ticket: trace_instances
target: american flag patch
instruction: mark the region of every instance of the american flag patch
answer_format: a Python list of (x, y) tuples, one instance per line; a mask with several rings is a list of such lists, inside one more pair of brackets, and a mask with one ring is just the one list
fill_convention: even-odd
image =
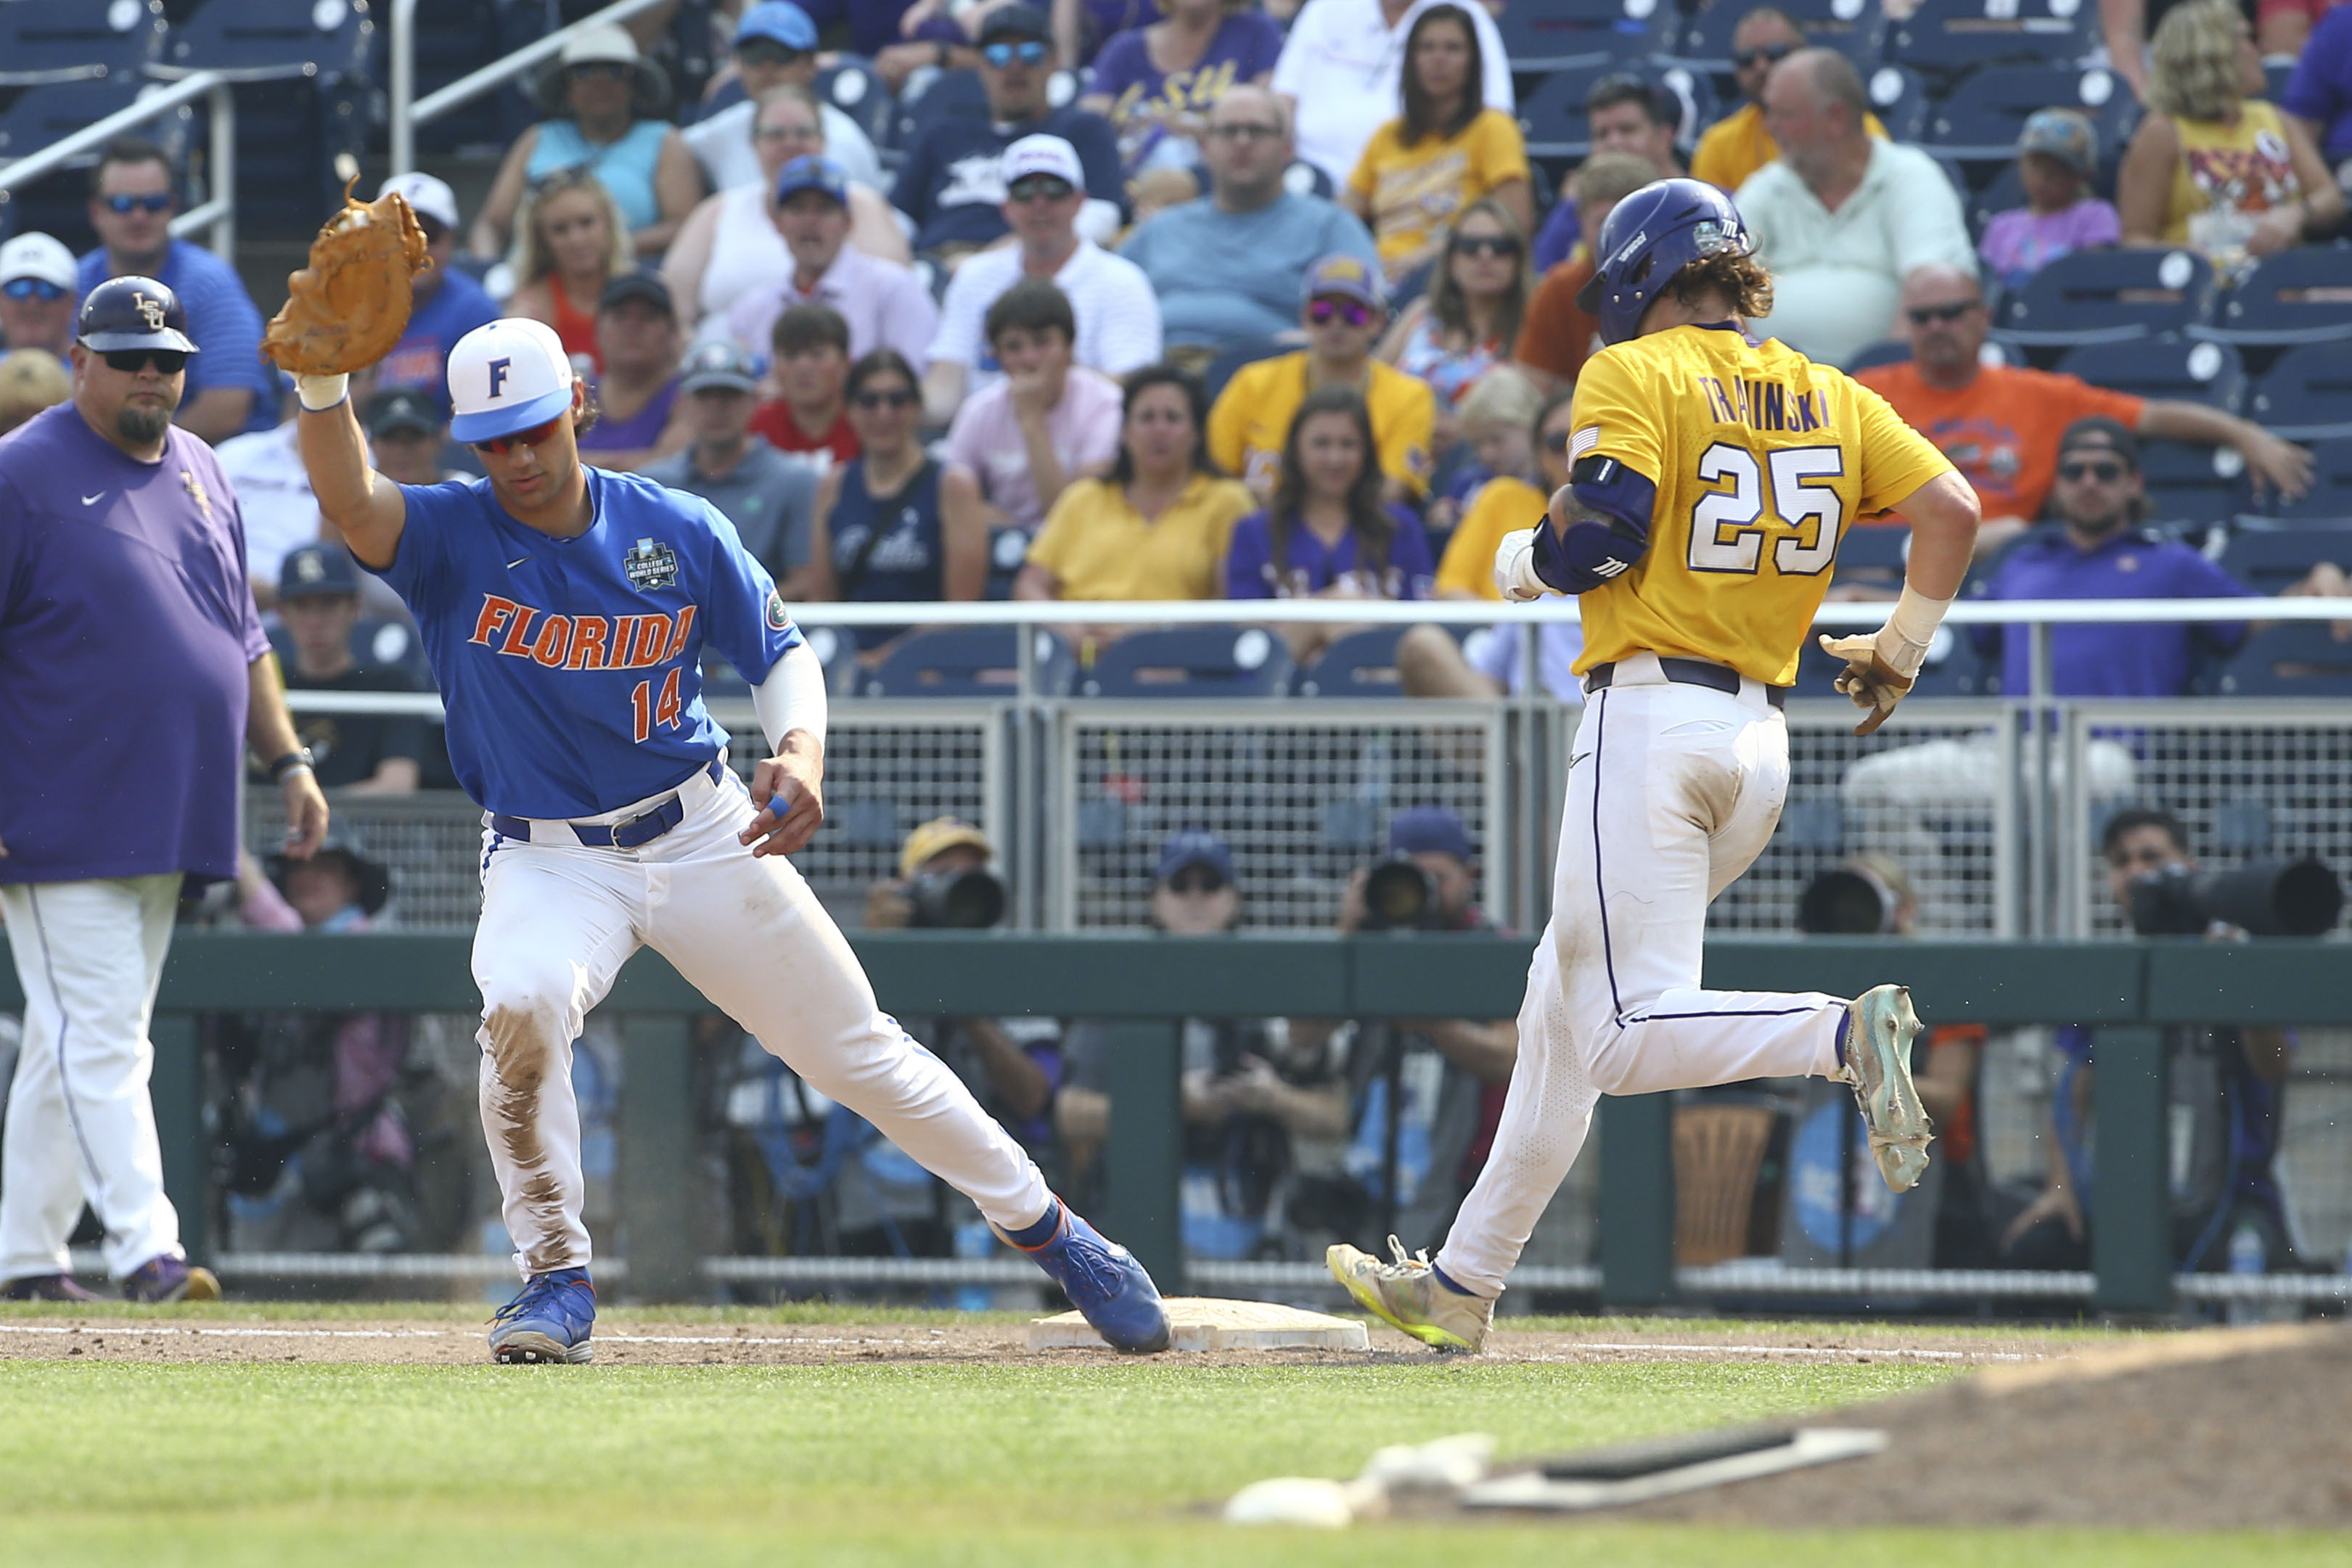
[(1573, 434), (1568, 455), (1570, 464), (1596, 448), (1601, 438), (1601, 428), (1597, 425), (1580, 430)]

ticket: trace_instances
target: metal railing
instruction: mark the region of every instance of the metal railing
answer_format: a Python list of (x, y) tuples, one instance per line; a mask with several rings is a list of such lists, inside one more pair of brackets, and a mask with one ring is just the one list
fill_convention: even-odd
[(235, 108), (230, 78), (215, 71), (201, 70), (142, 95), (133, 103), (24, 158), (0, 165), (0, 202), (7, 201), (9, 193), (68, 166), (75, 158), (151, 122), (160, 115), (201, 98), (209, 99), (209, 161), (206, 172), (209, 199), (173, 219), (169, 232), (177, 238), (209, 226), (209, 249), (225, 260), (235, 261)]
[(620, 0), (472, 72), (419, 100), (415, 98), (415, 45), (416, 0), (392, 0), (390, 25), (388, 103), (390, 172), (396, 176), (415, 169), (415, 129), (489, 91), (559, 53), (572, 37), (589, 26), (620, 21), (667, 2), (663, 0)]

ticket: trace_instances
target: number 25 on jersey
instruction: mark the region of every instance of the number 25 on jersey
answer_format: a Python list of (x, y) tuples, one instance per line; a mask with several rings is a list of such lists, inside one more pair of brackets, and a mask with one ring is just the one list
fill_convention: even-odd
[(682, 665), (671, 667), (656, 699), (652, 695), (651, 680), (638, 682), (631, 692), (635, 742), (645, 743), (656, 724), (677, 729), (683, 715), (679, 686)]
[[(1833, 488), (1819, 481), (1843, 476), (1843, 453), (1835, 445), (1772, 449), (1759, 465), (1758, 455), (1742, 446), (1717, 441), (1700, 455), (1697, 476), (1709, 485), (1727, 486), (1703, 497), (1692, 509), (1687, 566), (1695, 572), (1755, 575), (1760, 572), (1767, 534), (1789, 529), (1774, 543), (1770, 558), (1777, 572), (1793, 576), (1817, 576), (1832, 565), (1843, 521), (1842, 499)], [(1767, 468), (1769, 476), (1770, 512), (1767, 515), (1764, 493)]]

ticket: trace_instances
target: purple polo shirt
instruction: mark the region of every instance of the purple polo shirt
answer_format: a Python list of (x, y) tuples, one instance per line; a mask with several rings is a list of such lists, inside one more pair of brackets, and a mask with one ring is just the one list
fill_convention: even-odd
[[(2195, 549), (2129, 529), (2085, 552), (2054, 526), (2024, 538), (2004, 557), (1984, 596), (1990, 600), (2023, 601), (2258, 598)], [(2062, 696), (2171, 697), (2186, 695), (2194, 653), (2200, 644), (2227, 653), (2243, 643), (2248, 628), (2242, 622), (2160, 622), (2054, 625), (2050, 631), (2053, 695)], [(2003, 695), (2022, 696), (2030, 690), (2030, 635), (2026, 627), (1992, 624), (1970, 628), (1980, 656), (2001, 655)]]
[(160, 463), (139, 463), (94, 433), (71, 402), (46, 410), (0, 442), (0, 883), (45, 883), (184, 873), (227, 879), (236, 873), (237, 785), (246, 748), (249, 664), (269, 650), (244, 571), (244, 533), (236, 498), (206, 444), (173, 426)]

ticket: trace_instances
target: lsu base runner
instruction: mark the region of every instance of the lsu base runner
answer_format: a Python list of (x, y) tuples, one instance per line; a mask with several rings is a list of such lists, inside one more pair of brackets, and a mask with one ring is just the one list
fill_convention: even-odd
[(1850, 664), (1837, 688), (1871, 711), (1857, 733), (1875, 729), (1908, 688), (1966, 569), (1979, 516), (1973, 495), (1942, 455), (1869, 391), (1778, 342), (1755, 343), (1742, 319), (1769, 311), (1770, 281), (1731, 202), (1707, 183), (1675, 178), (1653, 183), (1620, 203), (1604, 224), (1599, 270), (1579, 304), (1596, 314), (1606, 346), (1584, 368), (1574, 395), (1570, 480), (1538, 528), (1506, 536), (1495, 571), (1507, 598), (1579, 594), (1586, 644), (1576, 666), (1589, 694), (1571, 754), (1550, 922), (1536, 951), (1518, 1026), (1520, 1049), (1496, 1142), (1433, 1264), (1391, 1239), (1391, 1263), (1343, 1245), (1329, 1249), (1330, 1269), (1362, 1305), (1438, 1348), (1477, 1350), (1489, 1329), (1495, 1298), (1583, 1142), (1596, 1099), (1778, 1076), (1816, 1075), (1853, 1083), (1881, 1172), (1900, 1191), (1925, 1171), (1930, 1131), (1909, 1077), (1908, 1048), (1919, 1026), (1902, 988), (1882, 985), (1859, 998), (1701, 990), (1701, 948), (1707, 906), (1762, 851), (1780, 813), (1790, 772), (1782, 706), (1846, 523), (1899, 508), (1915, 530), (1906, 587), (1885, 629), (1822, 643)]
[[(555, 333), (537, 321), (508, 319), (469, 331), (448, 352), (454, 434), (479, 453), (488, 478), (410, 488), (370, 473), (341, 374), (300, 376), (299, 449), (324, 516), (412, 609), (445, 700), (451, 764), (484, 811), (483, 905), (472, 960), (484, 1007), (479, 1107), (525, 1288), (496, 1318), (489, 1341), (499, 1361), (588, 1361), (594, 1308), (570, 1051), (584, 1019), (639, 946), (648, 946), (815, 1088), (872, 1121), (891, 1142), (971, 1197), (1010, 1242), (1033, 1255), (1112, 1345), (1139, 1352), (1165, 1349), (1170, 1333), (1157, 1291), (1140, 1265), (1061, 1205), (1021, 1145), (984, 1113), (959, 1078), (883, 1013), (849, 946), (786, 856), (818, 829), (825, 704), (822, 670), (765, 572), (711, 505), (633, 476), (583, 467), (574, 435), (592, 416)], [(707, 714), (698, 688), (706, 643), (745, 674), (771, 749), (747, 791), (724, 761), (728, 735)]]

